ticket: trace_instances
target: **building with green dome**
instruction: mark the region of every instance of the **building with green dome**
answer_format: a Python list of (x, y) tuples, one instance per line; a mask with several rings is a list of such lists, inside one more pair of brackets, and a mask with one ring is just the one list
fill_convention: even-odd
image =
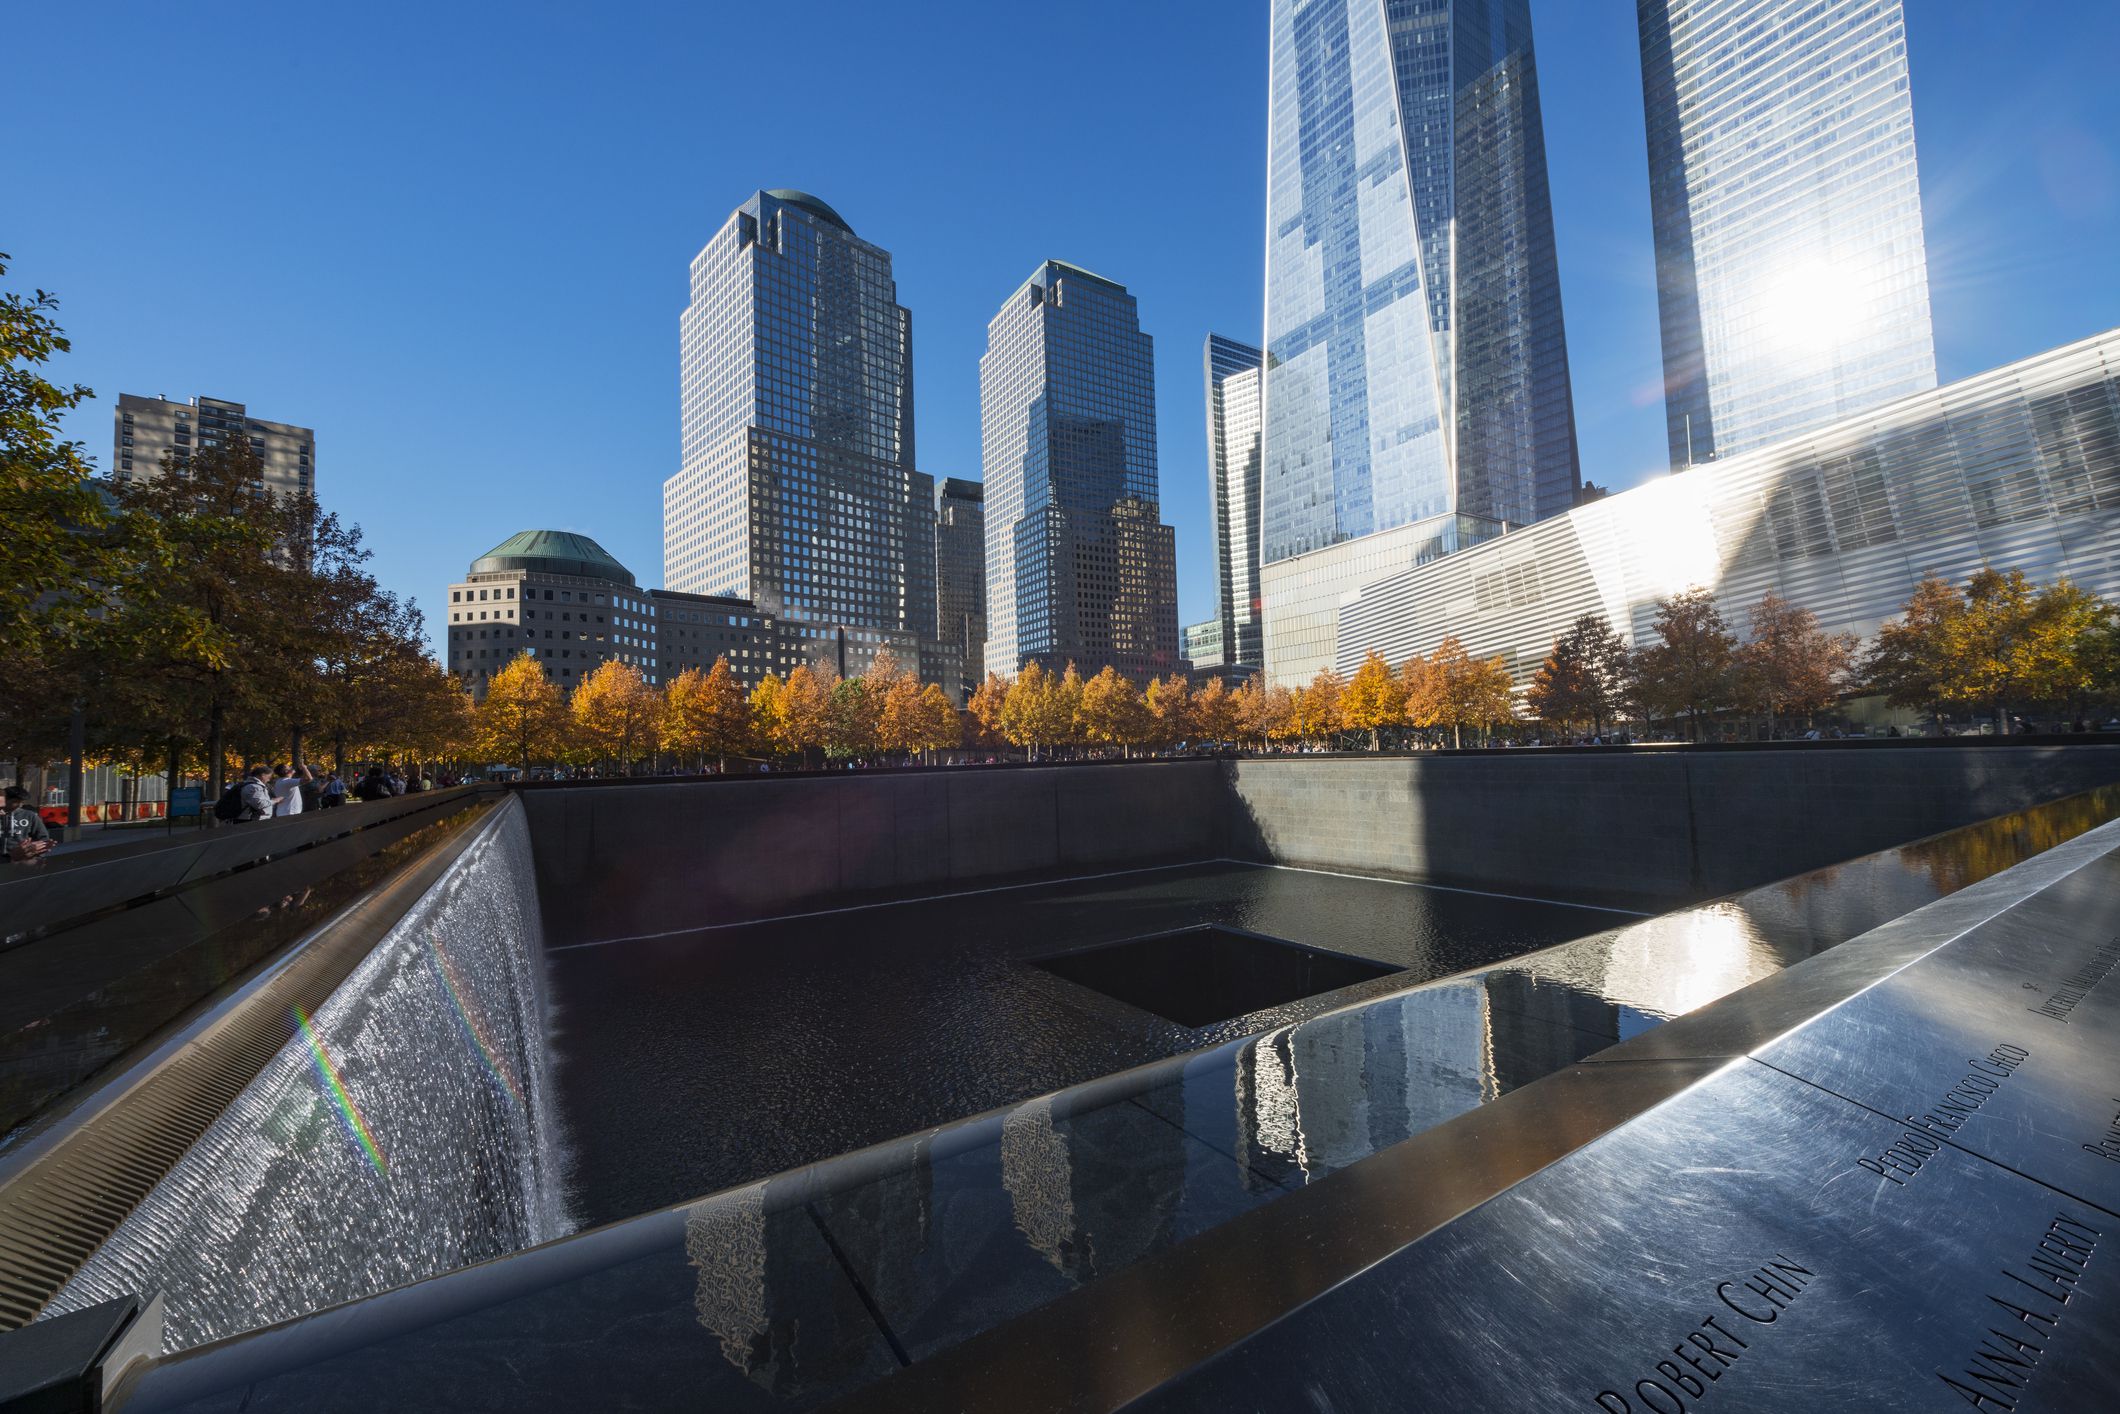
[(552, 681), (569, 690), (609, 660), (636, 665), (650, 682), (660, 684), (691, 667), (707, 668), (724, 655), (747, 689), (770, 671), (783, 674), (803, 660), (799, 647), (785, 642), (778, 621), (747, 599), (640, 588), (633, 573), (589, 537), (570, 531), (536, 529), (519, 532), (472, 561), (465, 578), (449, 588), (446, 663), (481, 698), (492, 675), (518, 654), (532, 653)]

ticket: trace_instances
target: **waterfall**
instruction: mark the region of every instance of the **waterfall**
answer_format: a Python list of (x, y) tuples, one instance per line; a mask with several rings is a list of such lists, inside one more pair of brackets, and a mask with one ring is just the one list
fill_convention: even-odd
[(521, 1249), (571, 1231), (562, 1194), (563, 1164), (546, 1060), (544, 958), (528, 830), (520, 803), (510, 798), (480, 827), (478, 836), (313, 1016), (290, 1014), (288, 1043), (52, 1301), (54, 1314), (129, 1293), (165, 1293), (168, 1349), (182, 1349)]

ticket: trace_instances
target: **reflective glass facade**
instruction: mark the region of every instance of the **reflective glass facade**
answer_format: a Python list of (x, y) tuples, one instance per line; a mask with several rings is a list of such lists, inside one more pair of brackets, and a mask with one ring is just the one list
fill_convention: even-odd
[(910, 667), (935, 627), (933, 481), (914, 469), (910, 315), (896, 300), (889, 253), (863, 240), (825, 202), (796, 191), (761, 191), (740, 207), (691, 263), (691, 301), (682, 318), (682, 469), (665, 484), (665, 572), (675, 591), (748, 598), (835, 668), (859, 670), (878, 646), (891, 646)]
[[(1261, 532), (1265, 663), (1276, 680), (1303, 679), (1333, 659), (1333, 600), (1379, 563), (1402, 568), (1405, 552), (1456, 534), (1456, 517), (1520, 524), (1569, 509), (1580, 485), (1528, 0), (1275, 0), (1272, 6)], [(1339, 552), (1338, 546), (1432, 521), (1439, 530), (1396, 534), (1387, 545)], [(1327, 552), (1328, 559), (1275, 573), (1275, 563)], [(1274, 583), (1309, 587), (1276, 599)]]
[(936, 593), (938, 612), (936, 639), (950, 661), (951, 677), (938, 680), (954, 694), (974, 690), (984, 671), (986, 628), (986, 585), (983, 486), (978, 482), (946, 477), (938, 483), (936, 498)]
[[(1217, 593), (1217, 615), (1213, 654), (1215, 663), (1257, 667), (1262, 663), (1260, 560), (1260, 390), (1263, 358), (1259, 349), (1219, 335), (1209, 335), (1204, 349), (1208, 450)], [(1204, 656), (1192, 650), (1189, 627), (1187, 656), (1199, 664)]]
[(1773, 443), (1936, 383), (1904, 25), (1899, 0), (1638, 0), (1671, 465), (1681, 467)]
[(1124, 287), (1063, 262), (1048, 261), (1013, 294), (991, 322), (980, 368), (988, 594), (987, 668), (1008, 676), (1031, 657), (1056, 670), (1072, 660), (1087, 675), (1109, 664), (1131, 677), (1173, 671), (1179, 662), (1173, 531), (1160, 523), (1151, 340), (1139, 327), (1136, 302)]
[(1396, 663), (1455, 634), (1476, 657), (1502, 655), (1523, 687), (1559, 635), (1581, 614), (1599, 615), (1637, 646), (1652, 641), (1656, 599), (1695, 586), (1709, 588), (1731, 627), (1744, 632), (1749, 609), (1768, 591), (1816, 613), (1825, 629), (1870, 637), (1903, 607), (1918, 580), (1931, 572), (1959, 584), (1986, 564), (2048, 583), (2063, 575), (2107, 599), (2120, 597), (2120, 329), (1979, 376), (1883, 404), (1803, 435), (1671, 475), (1370, 585), (1339, 609), (1338, 667), (1350, 672), (1372, 648)]

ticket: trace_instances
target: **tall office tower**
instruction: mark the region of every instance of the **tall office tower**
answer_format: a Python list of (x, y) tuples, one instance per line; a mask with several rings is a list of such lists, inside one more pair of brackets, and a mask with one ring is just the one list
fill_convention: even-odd
[[(1258, 666), (1263, 662), (1260, 629), (1259, 497), (1260, 487), (1260, 387), (1263, 359), (1259, 349), (1210, 333), (1204, 351), (1210, 492), (1217, 579), (1217, 636), (1213, 636), (1215, 666)], [(1187, 656), (1204, 665), (1188, 641)]]
[(315, 491), (315, 437), (312, 429), (250, 417), (244, 404), (197, 396), (189, 404), (120, 393), (114, 413), (114, 450), (110, 473), (119, 482), (150, 479), (160, 473), (164, 455), (173, 453), (180, 462), (188, 460), (195, 448), (211, 447), (238, 437), (246, 438), (263, 463), (265, 484), (281, 494)]
[(974, 690), (984, 671), (986, 628), (986, 556), (982, 483), (947, 477), (938, 483), (935, 516), (937, 628), (935, 636), (955, 675), (942, 683), (958, 699)]
[(1124, 287), (1064, 262), (1047, 261), (1014, 293), (991, 322), (980, 367), (988, 596), (987, 669), (1013, 675), (1029, 658), (1054, 671), (1073, 660), (1086, 676), (1109, 664), (1134, 679), (1176, 670), (1181, 660), (1176, 610), (1174, 532), (1160, 523), (1151, 340), (1139, 327), (1136, 301)]
[(1580, 485), (1528, 0), (1272, 0), (1261, 547), (1265, 666), (1275, 681), (1302, 680), (1335, 661), (1337, 601), (1365, 583), (1517, 524), (1569, 510)]
[(1676, 469), (1786, 439), (1892, 398), (1935, 387), (1936, 376), (1903, 18), (1899, 0), (1637, 0), (1657, 267), (1670, 461)]
[(744, 202), (691, 262), (691, 300), (682, 317), (682, 466), (664, 486), (664, 572), (676, 592), (747, 598), (815, 661), (857, 674), (879, 646), (889, 646), (912, 668), (935, 628), (933, 480), (914, 470), (910, 315), (896, 300), (890, 253), (859, 238), (831, 206), (804, 192), (768, 189)]

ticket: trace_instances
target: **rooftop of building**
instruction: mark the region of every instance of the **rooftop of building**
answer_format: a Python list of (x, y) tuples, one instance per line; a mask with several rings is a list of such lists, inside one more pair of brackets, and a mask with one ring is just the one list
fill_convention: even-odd
[(854, 234), (852, 226), (826, 202), (812, 194), (796, 189), (765, 189), (763, 194), (785, 204), (795, 206), (849, 233)]
[(974, 501), (983, 501), (983, 483), (954, 477), (945, 477), (939, 484), (939, 493), (943, 498)]
[(515, 572), (550, 573), (605, 579), (631, 586), (637, 584), (632, 573), (589, 537), (567, 531), (539, 529), (519, 532), (471, 562), (470, 574)]

